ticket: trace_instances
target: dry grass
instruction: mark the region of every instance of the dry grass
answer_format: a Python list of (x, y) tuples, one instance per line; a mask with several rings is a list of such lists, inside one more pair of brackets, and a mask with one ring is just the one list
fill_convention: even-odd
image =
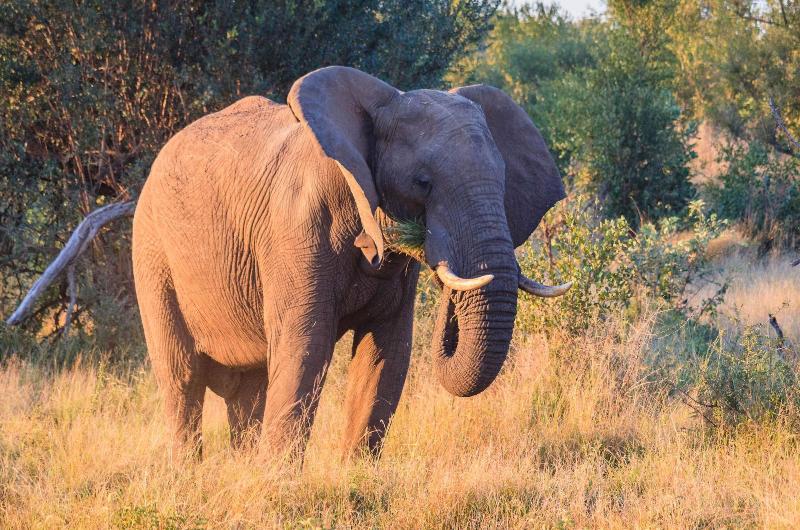
[[(154, 381), (147, 369), (106, 369), (94, 361), (57, 371), (19, 361), (7, 362), (0, 372), (0, 522), (3, 528), (194, 528), (333, 527), (356, 528), (417, 528), (750, 527), (792, 528), (800, 526), (800, 461), (795, 435), (780, 425), (756, 426), (733, 435), (710, 435), (684, 405), (649, 383), (645, 358), (653, 339), (655, 315), (646, 315), (628, 329), (614, 323), (572, 342), (532, 335), (515, 343), (508, 368), (488, 392), (467, 401), (450, 397), (434, 382), (425, 354), (416, 351), (411, 376), (380, 462), (339, 463), (337, 450), (342, 426), (341, 408), (348, 348), (338, 347), (303, 469), (255, 456), (229, 452), (221, 400), (210, 394), (203, 427), (208, 447), (204, 461), (175, 469), (167, 459), (168, 445)], [(764, 309), (790, 301), (780, 314), (782, 324), (797, 334), (799, 291), (782, 258), (756, 266), (734, 255), (726, 266), (740, 277), (728, 302), (760, 322)]]
[(758, 324), (767, 322), (770, 313), (775, 315), (787, 337), (800, 345), (800, 289), (797, 284), (800, 279), (800, 267), (791, 267), (792, 260), (787, 256), (772, 256), (758, 262), (748, 258), (748, 253), (739, 253), (725, 261), (727, 270), (734, 279), (726, 299), (726, 308), (729, 313), (738, 315), (739, 319), (746, 324)]
[[(722, 325), (727, 326), (754, 325), (767, 325), (770, 314), (775, 315), (787, 338), (800, 346), (800, 266), (793, 267), (791, 263), (798, 258), (793, 254), (771, 254), (759, 259), (756, 255), (756, 249), (746, 241), (745, 237), (735, 229), (730, 229), (709, 244), (707, 253), (721, 265), (716, 280), (721, 282), (727, 279), (729, 287), (722, 306)], [(701, 289), (695, 298), (699, 300), (712, 295), (717, 286), (708, 285)]]

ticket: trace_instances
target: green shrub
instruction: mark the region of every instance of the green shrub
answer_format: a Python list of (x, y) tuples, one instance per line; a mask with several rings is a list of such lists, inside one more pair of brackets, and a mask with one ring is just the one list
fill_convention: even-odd
[(726, 428), (744, 423), (778, 419), (782, 414), (796, 415), (800, 401), (800, 392), (798, 392), (797, 351), (780, 340), (770, 337), (760, 328), (751, 326), (729, 338), (721, 331), (705, 355), (688, 359), (679, 372), (679, 383), (676, 387), (685, 397), (687, 403), (713, 427)]
[(719, 177), (718, 182), (713, 182), (706, 186), (705, 192), (713, 209), (719, 216), (740, 224), (747, 236), (757, 241), (763, 252), (775, 246), (786, 245), (796, 247), (800, 237), (800, 162), (794, 158), (780, 156), (762, 144), (754, 142), (746, 146), (729, 146), (724, 149), (721, 160), (728, 167)]
[(520, 250), (519, 261), (526, 275), (553, 283), (571, 280), (576, 284), (564, 297), (548, 300), (520, 295), (517, 327), (529, 332), (584, 334), (610, 318), (635, 319), (645, 303), (653, 305), (659, 310), (649, 353), (645, 361), (652, 371), (647, 380), (656, 389), (668, 390), (692, 408), (713, 428), (730, 428), (744, 423), (778, 419), (799, 420), (800, 404), (798, 353), (788, 342), (771, 338), (760, 327), (748, 327), (727, 334), (718, 327), (715, 312), (726, 286), (724, 281), (715, 295), (690, 305), (686, 301), (714, 269), (706, 257), (707, 244), (727, 225), (714, 214), (704, 215), (701, 201), (690, 202), (686, 219), (668, 218), (656, 224), (646, 223), (635, 233), (623, 218), (603, 219), (598, 213), (598, 206), (581, 195), (564, 202), (546, 217), (540, 234)]
[(587, 189), (603, 197), (603, 210), (611, 217), (623, 216), (635, 230), (640, 223), (681, 214), (695, 192), (689, 180), (688, 163), (694, 156), (689, 144), (694, 128), (680, 124), (681, 112), (672, 94), (664, 84), (660, 73), (648, 64), (635, 44), (627, 35), (612, 33), (607, 44), (601, 42), (599, 47), (608, 46), (601, 54), (597, 67), (584, 73), (580, 91), (566, 97), (576, 98), (576, 103), (565, 103), (567, 109), (573, 109), (574, 113), (561, 119), (571, 119), (577, 172)]
[(604, 219), (598, 213), (599, 205), (583, 196), (578, 196), (563, 203), (546, 217), (542, 236), (532, 239), (520, 250), (518, 258), (523, 272), (530, 277), (547, 280), (551, 283), (573, 281), (575, 285), (566, 295), (552, 301), (524, 296), (520, 298), (518, 314), (522, 328), (541, 332), (553, 327), (575, 334), (606, 318), (627, 311), (632, 317), (638, 310), (638, 305), (642, 300), (659, 302), (681, 310), (685, 309), (684, 301), (692, 281), (710, 271), (710, 265), (705, 256), (705, 250), (709, 241), (722, 231), (724, 224), (714, 215), (704, 216), (702, 201), (690, 203), (688, 217), (682, 221), (676, 218), (667, 218), (656, 224), (646, 223), (635, 233), (624, 218)]

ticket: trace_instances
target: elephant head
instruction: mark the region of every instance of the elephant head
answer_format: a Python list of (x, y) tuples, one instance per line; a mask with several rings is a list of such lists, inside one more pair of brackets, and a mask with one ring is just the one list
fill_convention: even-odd
[(432, 343), (437, 377), (443, 386), (455, 396), (472, 396), (482, 391), (495, 379), (507, 355), (516, 313), (518, 288), (540, 296), (559, 296), (570, 286), (549, 287), (522, 276), (513, 249), (525, 242), (548, 209), (565, 196), (559, 172), (539, 132), (523, 110), (499, 89), (479, 84), (449, 91), (417, 90), (404, 93), (361, 71), (344, 67), (328, 67), (313, 72), (295, 82), (287, 99), (296, 117), (308, 126), (324, 154), (336, 161), (353, 194), (364, 230), (355, 240), (369, 263), (378, 268), (384, 255), (383, 238), (374, 213), (378, 207), (397, 219), (423, 218), (426, 226), (425, 255), (429, 266), (436, 270), (444, 288)]

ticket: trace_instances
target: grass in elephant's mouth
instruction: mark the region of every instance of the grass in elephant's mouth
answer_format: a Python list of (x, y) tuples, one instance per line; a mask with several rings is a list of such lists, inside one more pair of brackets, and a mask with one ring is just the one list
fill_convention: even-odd
[(426, 233), (426, 227), (424, 223), (421, 219), (414, 219), (412, 220), (392, 220), (383, 226), (383, 231), (387, 249), (407, 255), (424, 264), (424, 248)]

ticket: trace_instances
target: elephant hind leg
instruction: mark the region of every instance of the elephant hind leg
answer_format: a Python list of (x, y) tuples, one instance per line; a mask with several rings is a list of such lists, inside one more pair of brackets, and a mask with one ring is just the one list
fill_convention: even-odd
[(267, 383), (267, 369), (265, 367), (250, 370), (242, 373), (239, 381), (239, 385), (233, 393), (225, 398), (230, 429), (231, 443), (234, 449), (246, 449), (254, 446), (259, 437), (264, 414)]
[(267, 366), (241, 371), (223, 365), (204, 355), (208, 388), (226, 401), (230, 429), (231, 443), (234, 449), (243, 449), (253, 446), (259, 434), (264, 413), (267, 379)]
[(163, 396), (166, 415), (173, 434), (173, 452), (202, 456), (201, 426), (202, 412), (206, 384), (205, 379), (205, 364), (184, 321), (172, 283), (165, 257), (152, 241), (142, 241), (141, 232), (134, 237), (135, 284), (149, 355), (154, 373)]

